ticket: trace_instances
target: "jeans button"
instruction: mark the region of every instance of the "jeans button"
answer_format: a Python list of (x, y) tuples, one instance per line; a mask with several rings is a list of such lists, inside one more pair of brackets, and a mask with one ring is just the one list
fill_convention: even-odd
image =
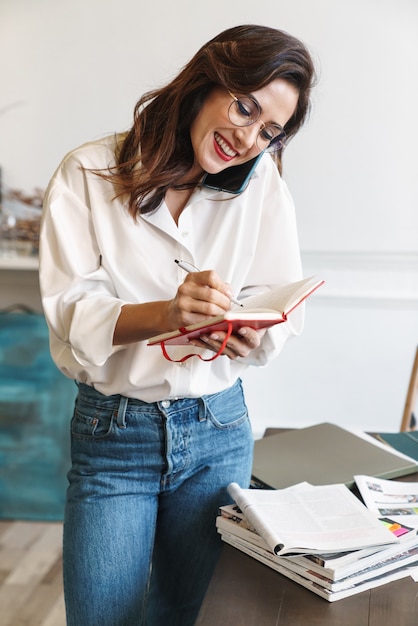
[(161, 403), (162, 407), (165, 409), (169, 408), (171, 403), (170, 402), (169, 400), (163, 400)]

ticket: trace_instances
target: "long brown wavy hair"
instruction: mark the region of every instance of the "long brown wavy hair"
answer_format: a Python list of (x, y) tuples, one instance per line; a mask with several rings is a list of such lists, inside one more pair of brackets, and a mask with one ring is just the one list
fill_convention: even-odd
[[(203, 45), (177, 76), (166, 86), (144, 94), (135, 106), (133, 125), (125, 137), (116, 156), (116, 165), (109, 175), (102, 175), (114, 183), (118, 196), (127, 197), (129, 212), (134, 218), (139, 214), (153, 211), (159, 206), (167, 189), (177, 185), (192, 167), (194, 156), (190, 136), (190, 128), (210, 91), (216, 86), (222, 86), (233, 92), (244, 94), (259, 90), (277, 78), (285, 79), (299, 90), (298, 106), (285, 127), (287, 137), (293, 137), (306, 119), (310, 106), (310, 94), (315, 78), (314, 64), (306, 47), (301, 41), (285, 32), (261, 25), (241, 25), (224, 31)], [(272, 155), (280, 172), (282, 168), (282, 155), (280, 150)]]

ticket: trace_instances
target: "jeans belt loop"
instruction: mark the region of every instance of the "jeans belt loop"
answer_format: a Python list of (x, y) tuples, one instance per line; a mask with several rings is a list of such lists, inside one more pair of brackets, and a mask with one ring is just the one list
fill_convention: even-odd
[(120, 396), (120, 400), (118, 409), (117, 414), (117, 424), (119, 428), (126, 428), (126, 423), (125, 416), (129, 399), (128, 398), (124, 396)]
[(198, 399), (198, 418), (199, 422), (204, 422), (207, 418), (207, 408), (205, 399), (203, 397)]

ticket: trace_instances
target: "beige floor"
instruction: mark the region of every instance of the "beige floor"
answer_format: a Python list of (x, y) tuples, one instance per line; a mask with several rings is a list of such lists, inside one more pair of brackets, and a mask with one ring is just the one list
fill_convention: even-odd
[(62, 588), (62, 523), (36, 523), (17, 521), (0, 521), (0, 626), (65, 626), (64, 607)]

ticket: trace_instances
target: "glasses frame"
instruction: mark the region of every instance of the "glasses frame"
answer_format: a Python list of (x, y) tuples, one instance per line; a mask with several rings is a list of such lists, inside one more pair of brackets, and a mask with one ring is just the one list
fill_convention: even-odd
[[(233, 94), (231, 91), (227, 90), (233, 100), (228, 108), (228, 118), (233, 125), (239, 127), (245, 127), (253, 125), (260, 119), (261, 113), (261, 107), (257, 100), (252, 96), (245, 95), (240, 98)], [(281, 125), (272, 123), (266, 125), (262, 120), (262, 126), (257, 135), (256, 142), (257, 146), (261, 151), (270, 152), (278, 152), (286, 147), (286, 134), (283, 127)], [(249, 121), (247, 123), (239, 124), (232, 120), (230, 115), (231, 107), (240, 103), (243, 97), (244, 98), (252, 102), (254, 105), (258, 114), (256, 118)], [(261, 139), (261, 132), (266, 128), (270, 128), (279, 129), (279, 134), (264, 147), (260, 146), (258, 142), (259, 138), (264, 145), (266, 141)]]

